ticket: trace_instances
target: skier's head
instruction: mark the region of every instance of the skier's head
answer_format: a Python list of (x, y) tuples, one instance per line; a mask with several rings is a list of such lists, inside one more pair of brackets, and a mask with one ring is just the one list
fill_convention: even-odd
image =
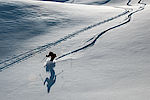
[(53, 61), (56, 56), (57, 55), (53, 53), (52, 55), (51, 53), (51, 61)]
[(51, 61), (53, 61), (56, 56), (56, 54), (52, 52), (49, 52), (49, 55), (46, 55), (46, 57), (51, 57)]
[(49, 54), (51, 57), (54, 53), (53, 52), (49, 52)]
[(49, 57), (53, 55), (53, 52), (49, 52), (49, 54), (45, 56), (48, 57)]

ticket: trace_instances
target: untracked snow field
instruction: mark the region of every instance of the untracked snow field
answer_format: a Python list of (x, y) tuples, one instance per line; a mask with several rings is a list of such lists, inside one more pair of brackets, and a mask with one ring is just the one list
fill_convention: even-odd
[[(0, 100), (149, 100), (150, 98), (150, 33), (150, 4), (150, 0), (56, 0), (50, 1), (28, 0), (1, 0), (0, 3)], [(47, 73), (47, 67), (44, 67), (46, 62), (45, 56), (49, 53), (49, 50), (57, 54), (57, 56), (53, 64), (54, 68)], [(44, 86), (44, 81), (52, 75), (56, 75), (56, 81), (52, 85), (53, 80), (47, 81)], [(49, 87), (51, 92), (46, 91)]]

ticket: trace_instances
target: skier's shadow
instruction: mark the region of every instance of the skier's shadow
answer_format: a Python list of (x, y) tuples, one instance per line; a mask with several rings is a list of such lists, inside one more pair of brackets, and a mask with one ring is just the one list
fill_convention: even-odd
[(47, 84), (47, 92), (49, 93), (51, 88), (54, 84), (56, 81), (56, 77), (54, 69), (55, 65), (55, 62), (49, 61), (48, 62), (45, 67), (46, 68), (46, 72), (49, 72), (50, 73), (50, 77), (48, 78), (47, 76), (45, 79), (44, 84), (44, 86), (46, 82)]

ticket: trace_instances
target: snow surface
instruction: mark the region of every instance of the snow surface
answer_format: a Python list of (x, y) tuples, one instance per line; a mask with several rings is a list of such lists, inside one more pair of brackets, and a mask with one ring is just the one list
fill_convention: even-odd
[[(0, 1), (0, 66), (1, 70), (0, 75), (0, 100), (50, 100), (48, 99), (57, 100), (131, 100), (149, 100), (150, 96), (150, 72), (149, 74), (150, 68), (150, 27), (150, 17), (150, 11), (149, 0), (141, 0), (140, 4), (138, 4), (138, 0), (120, 0), (112, 0), (103, 5), (99, 2), (103, 2), (106, 0), (76, 0), (64, 3), (46, 1), (26, 0), (28, 1), (18, 0), (7, 0), (5, 1)], [(45, 79), (51, 75), (45, 71), (44, 65), (47, 60), (42, 60), (49, 51), (54, 51), (57, 55), (55, 62), (56, 64), (54, 68), (56, 75), (56, 81), (50, 90), (50, 93), (47, 93), (47, 87), (43, 85)], [(129, 6), (126, 5), (129, 1)]]

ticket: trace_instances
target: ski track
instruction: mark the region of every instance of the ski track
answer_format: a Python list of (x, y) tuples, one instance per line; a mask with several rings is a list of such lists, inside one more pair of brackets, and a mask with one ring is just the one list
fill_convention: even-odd
[[(26, 52), (13, 57), (9, 59), (3, 60), (5, 61), (0, 62), (0, 71), (2, 71), (8, 68), (13, 65), (28, 59), (31, 57), (32, 57), (36, 54), (38, 54), (44, 51), (46, 51), (46, 49), (51, 48), (51, 47), (56, 45), (60, 43), (69, 39), (70, 39), (76, 35), (77, 35), (82, 32), (86, 31), (100, 25), (118, 18), (129, 13), (130, 12), (131, 12), (128, 16), (128, 17), (127, 21), (124, 22), (120, 24), (107, 29), (99, 34), (95, 37), (92, 37), (89, 41), (93, 40), (92, 42), (80, 48), (68, 53), (58, 57), (58, 58), (55, 59), (57, 60), (63, 57), (73, 53), (77, 52), (81, 50), (83, 50), (88, 47), (93, 46), (99, 37), (103, 35), (105, 33), (113, 29), (121, 26), (128, 23), (129, 21), (130, 23), (131, 17), (134, 13), (135, 13), (144, 9), (144, 7), (146, 4), (140, 2), (142, 1), (140, 0), (138, 3), (142, 5), (144, 5), (144, 6), (140, 6), (139, 9), (133, 12), (129, 11), (132, 9), (122, 8), (122, 9), (126, 10), (122, 13), (118, 15), (105, 20), (92, 25), (90, 25), (86, 27), (71, 34), (67, 34), (69, 35), (63, 37), (58, 40), (48, 44), (41, 46), (38, 47), (34, 49), (30, 50)], [(131, 0), (128, 0), (130, 1), (126, 4), (129, 5), (130, 5)]]
[[(66, 56), (77, 52), (85, 49), (94, 45), (99, 38), (104, 34), (109, 31), (124, 25), (130, 22), (133, 14), (134, 14), (140, 11), (144, 10), (144, 8), (146, 4), (145, 3), (141, 3), (141, 0), (137, 3), (140, 4), (140, 7), (136, 10), (135, 11), (130, 13), (128, 16), (128, 17), (125, 22), (122, 23), (109, 28), (100, 33), (96, 36), (93, 37), (89, 40), (88, 41), (94, 40), (92, 42), (80, 48), (65, 54), (55, 59), (57, 60), (62, 58)], [(128, 0), (130, 1), (126, 4), (129, 6), (132, 6), (130, 4), (131, 0)]]
[(132, 5), (130, 5), (131, 1), (131, 0), (128, 0), (127, 5), (130, 6)]

